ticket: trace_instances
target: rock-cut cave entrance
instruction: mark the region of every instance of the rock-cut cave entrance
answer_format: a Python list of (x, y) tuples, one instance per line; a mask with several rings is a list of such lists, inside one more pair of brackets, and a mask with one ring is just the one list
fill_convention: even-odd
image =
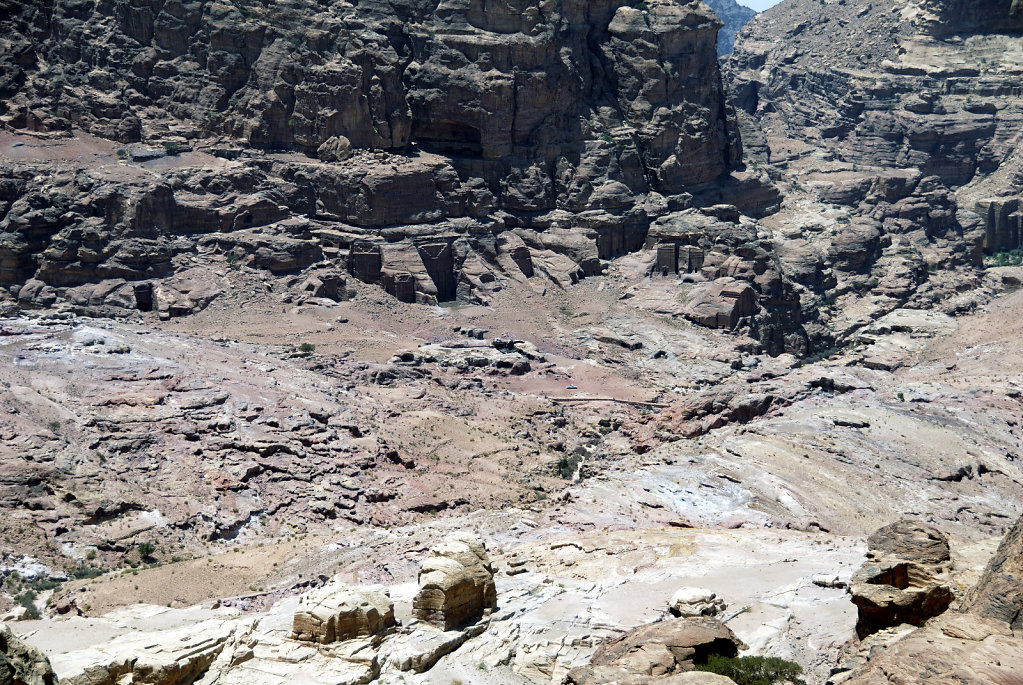
[(429, 122), (416, 132), (415, 139), (421, 149), (433, 153), (456, 156), (467, 156), (478, 157), (482, 155), (481, 131), (474, 126), (458, 122), (443, 121)]

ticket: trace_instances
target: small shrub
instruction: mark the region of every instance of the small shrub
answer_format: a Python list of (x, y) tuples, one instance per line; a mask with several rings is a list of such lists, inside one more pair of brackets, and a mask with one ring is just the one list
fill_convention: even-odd
[(607, 143), (613, 143), (613, 139), (611, 135), (610, 134), (605, 132), (600, 136), (602, 141), (603, 141)]
[(154, 543), (147, 541), (143, 541), (138, 546), (138, 550), (140, 558), (144, 559), (150, 557), (154, 553), (156, 548)]
[(314, 352), (316, 348), (315, 345), (307, 342), (303, 342), (299, 347), (299, 351), (303, 353), (310, 353)]
[(233, 252), (229, 252), (226, 256), (226, 260), (227, 264), (230, 269), (235, 270), (238, 268), (239, 258), (237, 254)]
[(175, 141), (164, 141), (162, 144), (165, 151), (168, 155), (175, 155), (179, 153), (181, 148), (180, 144)]
[(60, 431), (61, 425), (59, 421), (50, 421), (47, 425), (50, 430), (55, 433)]
[(782, 682), (789, 682), (798, 685), (804, 685), (804, 681), (800, 678), (802, 674), (802, 667), (793, 662), (774, 657), (745, 656), (741, 657), (726, 657), (712, 654), (706, 664), (696, 665), (696, 670), (714, 673), (731, 678), (738, 685), (771, 685)]

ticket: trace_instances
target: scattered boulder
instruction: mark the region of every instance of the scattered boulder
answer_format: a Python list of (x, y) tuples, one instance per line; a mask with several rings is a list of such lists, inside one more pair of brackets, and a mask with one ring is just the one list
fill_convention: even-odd
[(294, 616), (292, 634), (294, 639), (325, 644), (363, 637), (369, 637), (382, 634), (395, 626), (394, 606), (386, 589), (379, 587), (360, 588), (331, 585), (312, 592), (304, 596)]
[(25, 644), (6, 626), (0, 626), (0, 683), (9, 683), (19, 685), (56, 685), (57, 678), (46, 656), (36, 648)]
[(344, 275), (336, 269), (317, 269), (307, 274), (298, 287), (299, 291), (310, 297), (328, 299), (338, 302), (348, 299), (348, 292), (346, 286), (347, 281)]
[(423, 563), (419, 573), (420, 589), (413, 602), (413, 617), (444, 630), (451, 630), (476, 621), (496, 607), (496, 588), (493, 578), (493, 570), (484, 546), (479, 539), (469, 534), (454, 533), (432, 549), (430, 555)]
[(341, 162), (351, 157), (353, 153), (352, 145), (349, 139), (343, 136), (333, 136), (324, 141), (317, 149), (317, 155), (321, 161), (328, 162)]
[(669, 601), (669, 612), (676, 617), (712, 616), (722, 613), (726, 608), (725, 602), (712, 591), (704, 588), (692, 587), (681, 587), (674, 593)]

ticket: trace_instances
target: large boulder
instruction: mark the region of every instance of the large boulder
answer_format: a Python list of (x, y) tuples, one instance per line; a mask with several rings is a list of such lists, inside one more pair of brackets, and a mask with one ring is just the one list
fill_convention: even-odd
[(423, 562), (419, 574), (420, 589), (413, 602), (413, 617), (446, 630), (451, 630), (476, 621), (496, 607), (496, 587), (493, 580), (493, 571), (484, 544), (472, 535), (457, 533), (449, 536), (431, 550), (431, 555)]
[[(690, 617), (657, 622), (634, 629), (615, 641), (604, 644), (596, 651), (589, 666), (573, 669), (568, 676), (568, 682), (577, 685), (598, 685), (602, 683), (643, 683), (647, 677), (666, 677), (692, 670), (695, 664), (703, 663), (712, 655), (734, 657), (747, 646), (725, 625), (716, 619), (704, 617)], [(659, 680), (655, 682), (675, 682), (671, 680)]]
[(901, 559), (922, 564), (943, 565), (950, 561), (950, 547), (947, 539), (937, 528), (909, 520), (901, 520), (880, 528), (868, 537), (868, 556), (875, 558), (888, 557)]
[(325, 644), (363, 637), (368, 637), (384, 633), (395, 626), (394, 606), (386, 589), (380, 587), (360, 588), (334, 585), (319, 589), (304, 596), (294, 616), (292, 634), (294, 639)]

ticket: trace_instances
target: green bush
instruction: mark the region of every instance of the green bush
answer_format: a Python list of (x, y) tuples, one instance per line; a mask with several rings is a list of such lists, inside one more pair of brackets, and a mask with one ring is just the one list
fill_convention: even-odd
[(37, 620), (41, 617), (34, 603), (36, 599), (36, 594), (33, 590), (29, 589), (18, 595), (14, 599), (17, 604), (23, 607), (27, 610), (27, 614), (30, 619)]
[(61, 427), (60, 421), (50, 421), (47, 425), (50, 430), (55, 433), (59, 431)]
[(164, 141), (162, 144), (167, 155), (174, 155), (178, 154), (181, 148), (180, 144), (175, 141)]
[(138, 546), (138, 550), (140, 558), (143, 559), (150, 557), (154, 553), (156, 548), (154, 543), (147, 541), (141, 542)]
[(562, 479), (568, 480), (572, 478), (582, 457), (572, 454), (574, 455), (566, 455), (561, 457), (558, 463), (558, 472)]
[(729, 677), (738, 685), (771, 685), (782, 682), (789, 682), (799, 685), (804, 685), (804, 681), (800, 678), (802, 674), (802, 667), (793, 662), (774, 657), (747, 656), (743, 657), (726, 657), (714, 655), (709, 657), (706, 664), (696, 665), (696, 670), (709, 672)]
[(315, 345), (307, 342), (303, 342), (299, 347), (299, 351), (303, 353), (312, 353), (316, 349)]

